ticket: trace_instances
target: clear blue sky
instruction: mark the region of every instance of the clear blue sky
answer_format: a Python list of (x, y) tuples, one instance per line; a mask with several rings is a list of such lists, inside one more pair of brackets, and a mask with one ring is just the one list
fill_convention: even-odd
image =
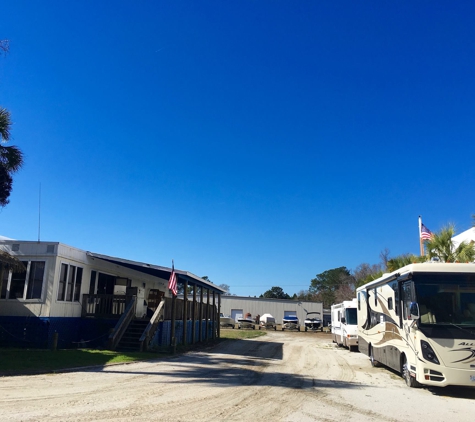
[(25, 167), (15, 176), (11, 203), (0, 212), (0, 235), (22, 240), (38, 240), (39, 188), (41, 183), (41, 240), (57, 241), (86, 250), (166, 266), (174, 259), (176, 267), (230, 286), (233, 294), (255, 296), (277, 285), (290, 295), (307, 288), (316, 274), (342, 265), (352, 270), (362, 263), (378, 264), (380, 251), (388, 247), (392, 256), (409, 252), (418, 254), (418, 215), (433, 232), (452, 221), (460, 232), (471, 227), (474, 212), (475, 146), (475, 2), (466, 1), (189, 1), (39, 1), (1, 0), (0, 39), (10, 39), (10, 54), (0, 58), (0, 105), (10, 110), (13, 120), (12, 139), (25, 153)]

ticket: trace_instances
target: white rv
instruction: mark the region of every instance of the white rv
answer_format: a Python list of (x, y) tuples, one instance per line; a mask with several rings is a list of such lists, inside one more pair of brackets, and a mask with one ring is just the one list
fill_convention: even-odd
[(421, 385), (436, 386), (458, 385), (463, 386), (475, 386), (475, 264), (451, 263), (423, 263), (409, 265), (357, 288), (359, 350), (368, 355), (373, 366), (382, 364), (400, 372), (409, 387), (417, 387)]
[(356, 351), (358, 348), (358, 337), (357, 314), (357, 298), (337, 304), (331, 306), (331, 325), (332, 341), (339, 346), (343, 346)]

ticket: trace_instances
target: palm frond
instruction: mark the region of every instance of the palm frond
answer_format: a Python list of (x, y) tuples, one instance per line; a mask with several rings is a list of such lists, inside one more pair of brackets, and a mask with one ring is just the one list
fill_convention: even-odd
[(0, 164), (4, 166), (7, 171), (12, 172), (16, 172), (22, 167), (23, 163), (23, 154), (21, 150), (15, 146), (4, 146), (0, 145)]
[(0, 142), (4, 142), (9, 140), (10, 134), (11, 119), (10, 114), (8, 110), (2, 107), (0, 107)]
[(425, 242), (425, 246), (430, 259), (436, 257), (443, 262), (472, 262), (475, 258), (475, 247), (473, 243), (462, 242), (456, 248), (452, 240), (455, 234), (455, 227), (453, 224), (449, 224), (438, 232), (433, 234), (433, 238)]

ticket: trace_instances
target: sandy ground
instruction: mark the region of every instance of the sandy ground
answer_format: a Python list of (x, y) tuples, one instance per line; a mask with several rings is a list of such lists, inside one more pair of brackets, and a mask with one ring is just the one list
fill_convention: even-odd
[(157, 421), (348, 421), (472, 421), (475, 414), (475, 388), (409, 389), (400, 377), (385, 368), (372, 368), (367, 357), (361, 354), (338, 348), (331, 343), (330, 334), (269, 331), (267, 336), (255, 339), (226, 342), (214, 348), (159, 361), (110, 366), (75, 372), (49, 375), (6, 377), (0, 378), (0, 421)]

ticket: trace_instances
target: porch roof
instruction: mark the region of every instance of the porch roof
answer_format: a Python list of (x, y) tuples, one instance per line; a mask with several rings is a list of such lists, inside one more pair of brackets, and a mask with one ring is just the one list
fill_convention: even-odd
[[(99, 259), (137, 271), (163, 279), (168, 280), (172, 271), (171, 268), (159, 266), (151, 264), (114, 257), (91, 252), (87, 251), (87, 256), (93, 258)], [(201, 287), (214, 291), (219, 294), (225, 293), (225, 290), (204, 279), (186, 271), (175, 269), (175, 273), (177, 276), (177, 281), (178, 283), (186, 281), (191, 284), (195, 284)]]

